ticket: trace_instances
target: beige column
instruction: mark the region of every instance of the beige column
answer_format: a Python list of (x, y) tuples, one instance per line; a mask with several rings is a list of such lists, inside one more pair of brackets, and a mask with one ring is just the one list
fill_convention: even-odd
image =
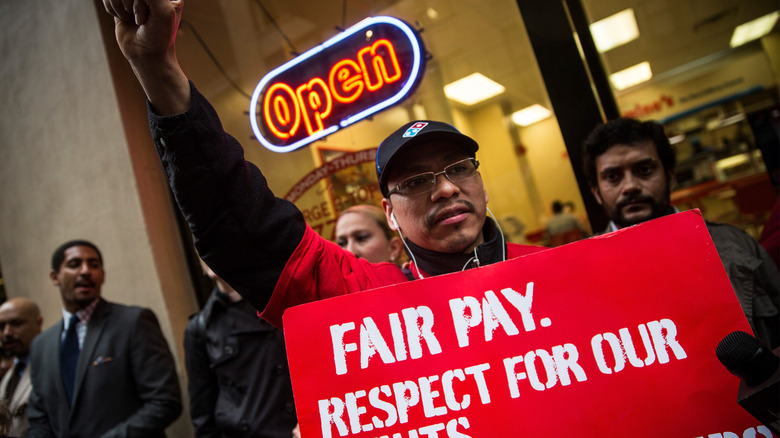
[[(103, 11), (101, 1), (3, 0), (0, 4), (0, 51), (3, 55), (0, 86), (0, 206), (0, 259), (7, 296), (28, 296), (40, 305), (46, 328), (61, 319), (61, 303), (58, 290), (49, 282), (50, 256), (55, 247), (68, 239), (85, 238), (97, 244), (103, 253), (106, 273), (103, 295), (108, 300), (151, 308), (156, 314), (177, 361), (185, 408), (187, 403), (183, 362), (182, 339), (188, 315), (197, 309), (171, 200), (147, 127), (145, 101), (113, 39), (113, 20)], [(168, 431), (171, 438), (192, 436), (192, 429), (186, 411)]]

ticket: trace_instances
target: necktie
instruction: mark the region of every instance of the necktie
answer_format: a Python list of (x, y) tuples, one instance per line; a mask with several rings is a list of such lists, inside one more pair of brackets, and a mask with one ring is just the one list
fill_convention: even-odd
[(75, 375), (80, 351), (78, 337), (76, 328), (79, 321), (78, 317), (74, 314), (71, 318), (67, 332), (61, 348), (60, 361), (63, 382), (68, 400), (72, 403), (73, 398)]
[(5, 391), (4, 397), (9, 403), (12, 398), (14, 392), (19, 383), (20, 379), (25, 367), (25, 363), (20, 361), (8, 372), (12, 373)]

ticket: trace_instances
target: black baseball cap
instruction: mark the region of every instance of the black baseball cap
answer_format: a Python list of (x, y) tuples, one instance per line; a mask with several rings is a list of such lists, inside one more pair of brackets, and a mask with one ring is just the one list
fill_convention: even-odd
[(473, 139), (463, 134), (450, 124), (436, 121), (423, 120), (410, 122), (401, 127), (385, 139), (378, 148), (376, 156), (376, 171), (381, 192), (386, 198), (388, 194), (387, 182), (388, 172), (399, 152), (413, 146), (438, 141), (447, 142), (462, 149), (474, 158), (479, 146)]

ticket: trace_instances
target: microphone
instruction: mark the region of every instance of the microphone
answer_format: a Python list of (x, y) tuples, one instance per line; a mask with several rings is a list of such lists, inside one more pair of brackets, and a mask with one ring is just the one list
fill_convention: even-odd
[(763, 347), (755, 337), (743, 331), (734, 331), (722, 339), (716, 349), (716, 354), (720, 362), (733, 374), (741, 379), (738, 391), (737, 400), (740, 405), (754, 417), (765, 425), (776, 435), (780, 435), (780, 347), (772, 351)]

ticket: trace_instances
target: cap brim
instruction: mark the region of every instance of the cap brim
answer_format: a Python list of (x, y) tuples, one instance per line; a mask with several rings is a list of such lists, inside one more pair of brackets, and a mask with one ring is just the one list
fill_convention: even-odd
[(406, 151), (411, 147), (418, 146), (425, 143), (440, 142), (448, 143), (454, 145), (473, 157), (479, 148), (478, 144), (471, 138), (461, 133), (444, 131), (430, 131), (432, 132), (422, 133), (407, 141), (397, 149), (387, 161), (382, 172), (379, 182), (380, 188), (384, 193), (388, 177), (391, 173), (399, 155)]

